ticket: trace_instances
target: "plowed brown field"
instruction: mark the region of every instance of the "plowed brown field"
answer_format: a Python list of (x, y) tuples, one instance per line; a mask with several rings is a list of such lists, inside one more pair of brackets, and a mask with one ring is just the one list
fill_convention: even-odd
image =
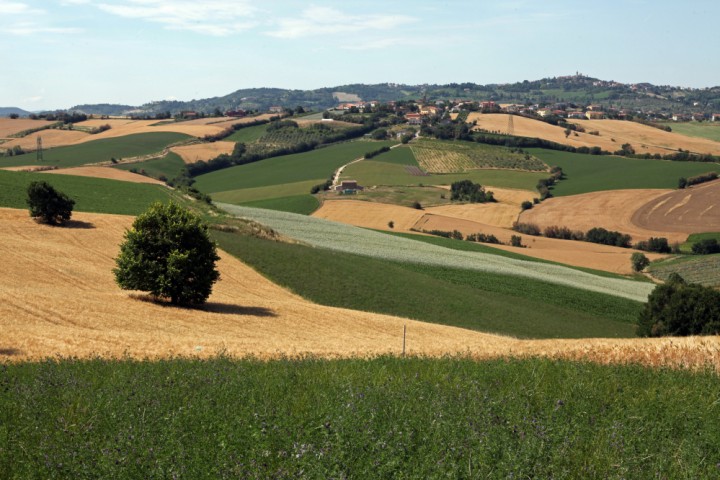
[(48, 170), (41, 173), (79, 176), (109, 179), (125, 181), (135, 183), (143, 183), (165, 185), (161, 181), (142, 175), (123, 170), (107, 167), (93, 166), (87, 167), (78, 167), (62, 169)]
[(632, 235), (633, 241), (646, 240), (650, 237), (666, 237), (671, 242), (684, 242), (689, 232), (679, 232), (668, 227), (673, 223), (667, 220), (664, 224), (653, 222), (653, 229), (641, 226), (633, 220), (635, 212), (650, 202), (660, 198), (664, 198), (673, 190), (621, 190), (598, 192), (548, 199), (531, 209), (520, 213), (519, 222), (536, 224), (542, 228), (555, 225), (585, 232), (595, 226)]
[[(389, 230), (387, 223), (390, 219), (395, 221), (395, 231), (425, 230), (460, 231), (465, 235), (480, 233), (495, 235), (501, 242), (510, 243), (511, 236), (518, 233), (511, 230), (467, 219), (435, 214), (400, 206), (359, 201), (341, 200), (343, 201), (327, 201), (312, 215), (322, 218), (367, 228)], [(512, 247), (508, 245), (493, 245), (493, 247), (522, 254), (531, 257), (582, 267), (622, 274), (632, 274), (630, 258), (634, 250), (582, 242), (521, 235), (526, 248)], [(650, 260), (666, 257), (658, 254), (646, 254)]]
[[(540, 138), (575, 147), (585, 146), (590, 147), (596, 146), (611, 152), (621, 149), (621, 144), (630, 143), (638, 154), (651, 153), (669, 154), (681, 149), (697, 153), (720, 155), (720, 143), (707, 139), (686, 136), (633, 122), (616, 120), (567, 120), (584, 127), (587, 133), (570, 134), (567, 138), (562, 127), (554, 126), (542, 121), (519, 116), (513, 116), (514, 135)], [(508, 115), (502, 114), (492, 114), (470, 113), (467, 122), (477, 121), (476, 129), (507, 133)], [(590, 135), (589, 131), (598, 131), (599, 135)]]
[(652, 230), (660, 230), (682, 234), (720, 231), (720, 181), (713, 181), (682, 190), (673, 191), (650, 201), (640, 208), (636, 210), (632, 217), (631, 221), (640, 227)]
[(235, 146), (235, 142), (218, 141), (218, 142), (194, 144), (176, 147), (172, 147), (170, 150), (180, 156), (185, 163), (193, 163), (199, 161), (207, 161), (217, 157), (221, 154), (231, 154)]
[(200, 310), (182, 309), (148, 302), (142, 295), (121, 291), (114, 283), (111, 271), (124, 230), (132, 221), (131, 217), (76, 213), (74, 228), (56, 228), (35, 224), (22, 210), (0, 209), (0, 260), (4, 266), (0, 284), (0, 361), (22, 361), (61, 356), (90, 357), (98, 355), (107, 357), (160, 358), (178, 355), (208, 357), (223, 353), (233, 356), (254, 355), (263, 358), (291, 355), (312, 354), (330, 358), (401, 353), (402, 327), (407, 324), (407, 353), (414, 355), (466, 354), (478, 358), (517, 356), (548, 356), (558, 358), (585, 359), (602, 363), (621, 363), (634, 362), (656, 366), (695, 367), (720, 365), (720, 337), (653, 340), (557, 340), (525, 341), (393, 317), (315, 305), (273, 284), (242, 263), (222, 252), (219, 266), (221, 277), (207, 306)]

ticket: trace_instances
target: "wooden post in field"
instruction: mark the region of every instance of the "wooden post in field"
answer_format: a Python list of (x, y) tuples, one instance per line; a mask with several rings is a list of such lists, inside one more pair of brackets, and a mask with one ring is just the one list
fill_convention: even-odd
[(402, 355), (405, 356), (406, 344), (406, 325), (404, 325), (403, 328), (403, 338), (402, 351)]

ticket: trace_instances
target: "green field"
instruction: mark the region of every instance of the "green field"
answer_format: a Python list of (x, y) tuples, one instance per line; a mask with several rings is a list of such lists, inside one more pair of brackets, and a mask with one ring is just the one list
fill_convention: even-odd
[(437, 187), (429, 186), (420, 187), (416, 186), (397, 186), (393, 187), (383, 186), (363, 190), (354, 195), (339, 195), (334, 192), (328, 192), (323, 194), (324, 198), (330, 200), (363, 200), (373, 202), (400, 205), (402, 206), (413, 207), (415, 202), (419, 202), (424, 207), (443, 205), (451, 203), (449, 190)]
[(307, 194), (258, 200), (242, 203), (242, 205), (252, 207), (283, 211), (305, 215), (309, 215), (317, 209), (320, 205), (318, 200), (314, 195)]
[(679, 123), (672, 122), (666, 124), (671, 127), (672, 131), (678, 133), (689, 136), (704, 138), (720, 142), (720, 122), (685, 122)]
[(366, 153), (384, 146), (391, 146), (392, 142), (353, 141), (322, 148), (304, 153), (271, 158), (249, 164), (229, 168), (199, 176), (195, 185), (200, 191), (211, 193), (235, 190), (246, 188), (260, 187), (320, 179), (324, 180), (330, 177), (337, 168), (357, 158), (361, 157)]
[(392, 149), (388, 152), (384, 153), (373, 158), (374, 161), (402, 165), (418, 166), (417, 161), (411, 149), (408, 145), (403, 145)]
[(182, 171), (185, 164), (181, 157), (173, 152), (169, 152), (166, 156), (159, 158), (136, 163), (122, 164), (117, 165), (113, 167), (127, 171), (134, 170), (140, 173), (144, 171), (146, 175), (158, 179), (164, 178), (168, 180), (177, 177)]
[(720, 243), (720, 232), (709, 232), (705, 233), (697, 233), (689, 235), (687, 241), (680, 245), (680, 250), (684, 253), (691, 254), (693, 245), (698, 242), (708, 239), (717, 239)]
[(349, 166), (343, 172), (341, 179), (354, 179), (364, 186), (383, 185), (388, 186), (411, 185), (449, 185), (454, 182), (467, 179), (480, 184), (501, 187), (534, 190), (539, 179), (548, 177), (547, 173), (524, 172), (508, 170), (477, 170), (464, 173), (452, 174), (436, 174), (425, 176), (419, 176), (413, 175), (406, 170), (405, 165), (382, 162), (380, 156), (370, 160), (365, 160)]
[(217, 201), (234, 204), (241, 204), (254, 201), (260, 201), (278, 198), (308, 194), (313, 186), (324, 182), (325, 179), (318, 178), (306, 181), (250, 188), (244, 188), (214, 193), (212, 194), (212, 198)]
[(675, 258), (651, 263), (648, 270), (653, 276), (665, 281), (673, 273), (677, 273), (688, 282), (701, 284), (707, 286), (720, 287), (720, 254), (683, 256)]
[(394, 478), (403, 479), (446, 478), (627, 478), (717, 478), (720, 428), (715, 420), (720, 384), (714, 372), (690, 372), (543, 360), (499, 360), (479, 362), (461, 358), (428, 359), (383, 357), (370, 360), (233, 360), (222, 358), (205, 361), (178, 359), (153, 362), (97, 360), (7, 364), (0, 371), (0, 477), (8, 479), (43, 478), (185, 478), (189, 479), (244, 478)]
[[(44, 150), (44, 160), (39, 164), (63, 167), (70, 167), (93, 163), (108, 162), (113, 158), (119, 159), (145, 155), (160, 152), (169, 145), (192, 137), (178, 133), (160, 132), (158, 133), (143, 133), (114, 138), (102, 139), (76, 145), (49, 149)], [(36, 154), (32, 152), (24, 155), (9, 157), (0, 157), (0, 167), (30, 165), (37, 165)]]
[(248, 264), (273, 281), (319, 304), (394, 315), (481, 331), (534, 338), (633, 337), (635, 328), (634, 323), (641, 306), (639, 302), (525, 278), (493, 273), (396, 262), (294, 244), (282, 243), (213, 230), (212, 235), (223, 249)]
[(528, 149), (532, 154), (540, 158), (550, 165), (561, 167), (567, 177), (553, 188), (552, 192), (554, 196), (572, 195), (597, 191), (621, 189), (672, 189), (677, 188), (679, 177), (690, 177), (711, 171), (720, 172), (720, 165), (712, 163), (636, 159), (613, 156), (598, 156), (539, 149)]
[(65, 175), (19, 172), (0, 171), (0, 206), (14, 208), (27, 208), (27, 185), (32, 181), (45, 181), (52, 185), (58, 190), (68, 195), (76, 201), (74, 211), (120, 214), (136, 215), (142, 212), (154, 201), (167, 201), (173, 197), (172, 191), (160, 185), (141, 184), (121, 181)]
[(266, 132), (268, 125), (266, 124), (253, 126), (241, 128), (228, 137), (223, 140), (235, 142), (244, 143), (248, 144), (256, 141), (263, 136)]

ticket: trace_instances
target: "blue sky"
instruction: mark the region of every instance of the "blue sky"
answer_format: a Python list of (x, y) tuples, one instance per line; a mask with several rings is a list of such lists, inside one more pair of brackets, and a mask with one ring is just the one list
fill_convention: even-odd
[(65, 108), (82, 103), (119, 103), (137, 105), (154, 100), (203, 98), (224, 95), (240, 88), (269, 87), (308, 89), (352, 83), (502, 83), (579, 73), (608, 80), (700, 87), (720, 85), (720, 64), (718, 60), (720, 4), (717, 0), (608, 0), (591, 2), (578, 0), (396, 0), (338, 1), (254, 0), (0, 0), (0, 20), (3, 24), (0, 45), (0, 106), (16, 106), (30, 110)]

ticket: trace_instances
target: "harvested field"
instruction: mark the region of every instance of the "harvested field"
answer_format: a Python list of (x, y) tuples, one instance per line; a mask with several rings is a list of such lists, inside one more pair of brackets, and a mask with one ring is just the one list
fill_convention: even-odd
[(37, 171), (38, 170), (47, 168), (47, 166), (32, 165), (29, 165), (25, 166), (18, 166), (6, 167), (0, 168), (0, 170), (14, 171), (29, 172)]
[(18, 119), (0, 118), (0, 138), (5, 138), (17, 133), (27, 130), (38, 128), (55, 122), (44, 120), (37, 120), (17, 118)]
[[(510, 243), (511, 236), (518, 234), (512, 230), (470, 220), (466, 218), (458, 218), (430, 213), (431, 209), (427, 211), (398, 206), (378, 204), (369, 202), (343, 200), (324, 202), (323, 206), (312, 215), (314, 216), (361, 227), (385, 230), (389, 230), (386, 223), (390, 220), (395, 220), (395, 231), (407, 231), (411, 228), (422, 230), (460, 231), (465, 235), (479, 233), (495, 235), (501, 242)], [(544, 238), (521, 235), (526, 248), (513, 247), (506, 245), (492, 245), (494, 247), (523, 254), (532, 257), (570, 265), (621, 274), (632, 274), (630, 258), (634, 250), (582, 242)], [(652, 260), (665, 257), (665, 255), (647, 254), (648, 258)], [(409, 222), (414, 218), (418, 218), (417, 222), (409, 227)]]
[[(314, 212), (312, 216), (379, 230), (408, 231), (424, 216), (425, 211), (395, 205), (354, 200), (325, 200), (320, 208)], [(394, 222), (394, 228), (390, 229), (388, 225), (389, 220)]]
[(221, 277), (205, 309), (183, 309), (151, 303), (142, 295), (122, 291), (115, 285), (111, 271), (124, 230), (132, 221), (131, 217), (77, 213), (75, 218), (91, 228), (52, 228), (34, 223), (24, 210), (0, 209), (0, 240), (4, 247), (0, 252), (0, 259), (6, 267), (0, 283), (4, 299), (0, 306), (0, 361), (25, 361), (58, 356), (156, 358), (175, 356), (211, 357), (221, 352), (231, 356), (254, 355), (265, 358), (308, 353), (330, 358), (400, 353), (403, 328), (406, 324), (408, 354), (415, 355), (467, 354), (477, 358), (517, 356), (539, 356), (589, 360), (601, 363), (622, 363), (635, 362), (647, 365), (692, 368), (720, 365), (720, 337), (671, 339), (577, 340), (521, 340), (381, 315), (315, 305), (273, 284), (240, 262), (221, 252), (219, 266)]
[(129, 118), (111, 118), (109, 119), (91, 119), (75, 124), (79, 127), (91, 128), (95, 128), (106, 125), (110, 125), (112, 129), (121, 126), (137, 121)]
[(631, 221), (637, 226), (651, 230), (659, 230), (687, 235), (691, 233), (716, 232), (720, 230), (720, 179), (681, 190), (673, 191), (650, 201), (634, 212)]
[[(585, 127), (586, 133), (570, 134), (567, 138), (562, 127), (554, 126), (544, 122), (519, 116), (513, 116), (514, 136), (536, 137), (575, 147), (585, 146), (590, 147), (596, 146), (611, 152), (621, 149), (621, 144), (630, 143), (638, 154), (650, 153), (671, 154), (679, 149), (688, 150), (695, 153), (720, 155), (720, 143), (707, 139), (686, 136), (633, 122), (616, 120), (569, 120), (567, 121)], [(508, 115), (471, 113), (468, 118), (468, 122), (477, 121), (476, 129), (507, 133)], [(598, 131), (600, 135), (590, 135), (589, 131)]]
[(96, 166), (89, 166), (85, 167), (79, 167), (60, 169), (49, 170), (42, 173), (68, 175), (87, 177), (101, 178), (124, 181), (135, 183), (143, 183), (164, 185), (164, 183), (148, 176), (137, 174), (127, 171), (108, 167)]
[(26, 151), (35, 151), (37, 146), (37, 140), (38, 136), (42, 138), (43, 149), (61, 146), (73, 145), (79, 143), (89, 140), (100, 138), (100, 135), (92, 135), (86, 132), (75, 130), (69, 130), (47, 129), (28, 135), (24, 137), (10, 140), (2, 144), (0, 148), (8, 149), (16, 146), (20, 146)]
[(667, 228), (673, 223), (667, 220), (664, 225), (656, 221), (652, 229), (640, 226), (633, 220), (635, 213), (645, 205), (674, 191), (658, 189), (648, 189), (644, 190), (617, 190), (597, 192), (548, 199), (528, 210), (520, 214), (519, 221), (523, 223), (533, 223), (543, 228), (555, 225), (585, 232), (595, 226), (632, 235), (633, 241), (646, 240), (650, 237), (666, 237), (671, 242), (684, 242), (690, 232), (680, 232)]
[(680, 149), (687, 150), (694, 153), (720, 155), (720, 143), (709, 139), (683, 135), (675, 132), (667, 132), (663, 130), (634, 122), (615, 120), (578, 120), (573, 122), (583, 126), (588, 131), (597, 130), (601, 137), (615, 138), (617, 144), (630, 143), (637, 153), (672, 153)]
[(486, 190), (492, 191), (498, 203), (472, 204), (455, 204), (426, 208), (426, 212), (444, 216), (469, 220), (489, 225), (506, 228), (510, 228), (517, 219), (521, 210), (520, 206), (523, 201), (531, 201), (537, 194), (528, 190), (498, 188), (487, 185)]
[(235, 146), (235, 142), (217, 141), (219, 142), (204, 143), (174, 147), (169, 150), (179, 155), (185, 163), (193, 163), (199, 161), (208, 161), (222, 154), (231, 154)]

